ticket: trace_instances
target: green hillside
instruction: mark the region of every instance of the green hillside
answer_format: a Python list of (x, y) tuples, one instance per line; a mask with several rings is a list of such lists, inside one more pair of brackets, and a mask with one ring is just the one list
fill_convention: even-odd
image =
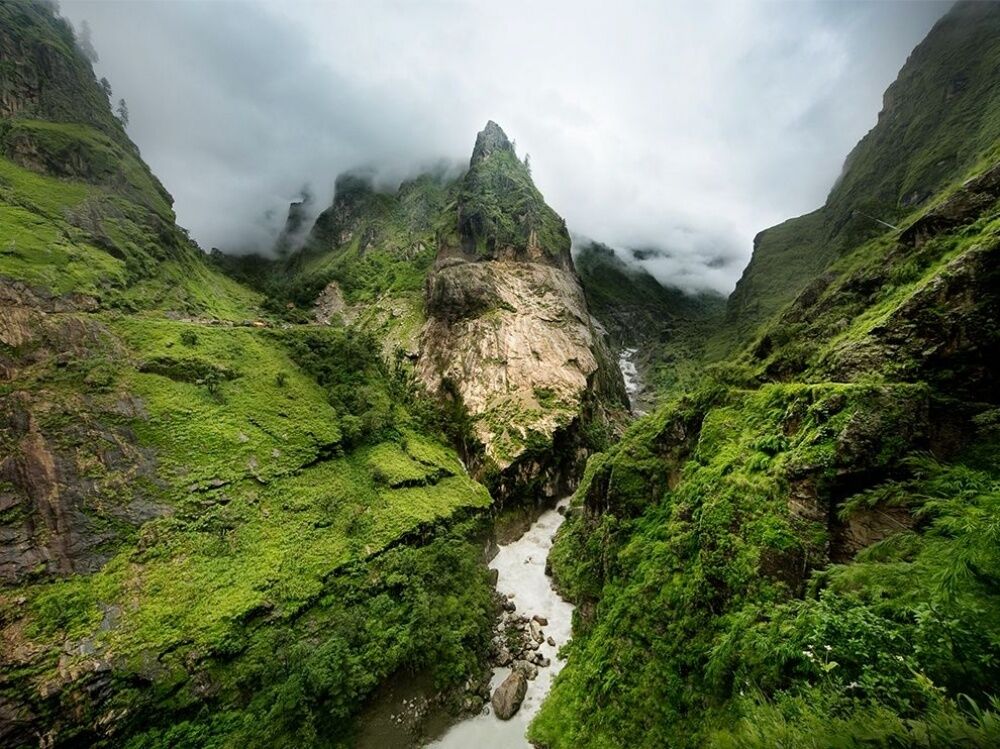
[[(739, 343), (727, 362), (703, 368), (699, 384), (631, 427), (620, 443), (592, 460), (552, 554), (555, 578), (579, 611), (567, 666), (530, 731), (541, 747), (677, 746), (750, 747), (994, 746), (1000, 739), (996, 688), (1000, 658), (1000, 560), (996, 521), (1000, 496), (997, 383), (994, 363), (1000, 307), (1000, 133), (995, 132), (997, 6), (960, 4), (935, 26), (889, 90), (880, 124), (858, 145), (824, 209), (764, 232), (728, 312), (750, 318), (726, 334)], [(901, 227), (871, 231), (847, 221), (831, 236), (831, 222), (859, 204)], [(821, 245), (829, 249), (822, 263), (811, 254)]]
[[(0, 745), (35, 746), (42, 732), (59, 746), (193, 747), (343, 745), (351, 739), (356, 713), (378, 686), (398, 673), (426, 672), (446, 693), (482, 671), (494, 606), (477, 542), (491, 496), (463, 470), (433, 407), (416, 394), (408, 373), (388, 366), (368, 334), (343, 325), (279, 325), (263, 294), (221, 273), (175, 223), (170, 197), (143, 162), (75, 44), (71, 28), (42, 3), (4, 2), (0, 15), (0, 423)], [(355, 299), (375, 292), (366, 279), (379, 274), (394, 291), (421, 288), (405, 276), (427, 266), (428, 256), (385, 271), (371, 254), (344, 282)], [(417, 213), (444, 188), (421, 182), (401, 189), (399, 215)], [(337, 263), (319, 259), (309, 273), (321, 274)]]
[(755, 240), (753, 256), (729, 301), (726, 328), (719, 341), (730, 348), (794, 298), (831, 261), (865, 241), (883, 233), (886, 228), (873, 219), (899, 225), (914, 209), (926, 207), (935, 196), (966, 174), (1000, 138), (1000, 86), (996, 72), (1000, 63), (1000, 12), (994, 2), (960, 2), (936, 24), (931, 34), (913, 50), (897, 79), (887, 90), (877, 124), (848, 155), (841, 175), (821, 209), (761, 232)]

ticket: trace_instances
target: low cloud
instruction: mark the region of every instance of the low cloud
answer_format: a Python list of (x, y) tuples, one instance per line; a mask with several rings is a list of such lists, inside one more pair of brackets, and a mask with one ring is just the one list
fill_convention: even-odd
[(175, 198), (179, 219), (203, 246), (235, 251), (271, 249), (303, 184), (310, 186), (316, 211), (329, 204), (336, 174), (364, 165), (389, 186), (438, 159), (466, 164), (478, 129), (495, 118), (530, 156), (536, 183), (573, 230), (619, 247), (659, 247), (668, 254), (646, 265), (658, 278), (681, 288), (730, 291), (749, 256), (756, 231), (821, 204), (849, 149), (874, 123), (884, 91), (913, 47), (948, 6), (944, 3), (625, 3), (412, 3), (177, 2), (110, 3), (88, 0), (63, 0), (62, 12), (80, 28), (86, 19), (99, 60), (94, 67), (129, 104), (131, 136)]

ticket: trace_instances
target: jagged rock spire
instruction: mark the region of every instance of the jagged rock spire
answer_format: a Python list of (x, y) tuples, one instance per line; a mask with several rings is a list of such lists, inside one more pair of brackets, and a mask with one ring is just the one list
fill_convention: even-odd
[(472, 156), (470, 162), (470, 166), (486, 158), (497, 151), (508, 151), (514, 154), (514, 147), (501, 127), (495, 121), (489, 120), (483, 130), (478, 133)]

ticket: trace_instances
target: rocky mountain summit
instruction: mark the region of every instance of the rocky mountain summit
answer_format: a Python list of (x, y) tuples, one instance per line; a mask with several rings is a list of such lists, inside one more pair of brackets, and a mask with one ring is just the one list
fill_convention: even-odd
[(567, 493), (578, 479), (587, 453), (597, 447), (594, 436), (612, 429), (626, 406), (622, 381), (600, 326), (593, 320), (570, 254), (571, 241), (564, 221), (545, 202), (509, 138), (492, 120), (477, 136), (468, 168), (459, 178), (443, 171), (404, 181), (394, 193), (376, 189), (369, 174), (358, 172), (338, 176), (333, 204), (319, 215), (301, 252), (289, 258), (279, 270), (296, 303), (313, 310), (314, 319), (326, 323), (345, 320), (372, 332), (381, 342), (384, 357), (409, 359), (421, 386), (452, 410), (454, 418), (469, 424), (460, 442), (471, 471), (488, 482), (497, 496), (553, 497)]
[(602, 410), (623, 406), (621, 380), (600, 331), (592, 319), (569, 253), (571, 243), (564, 222), (545, 204), (508, 139), (496, 123), (490, 122), (477, 138), (470, 167), (458, 190), (458, 235), (444, 236), (426, 285), (425, 308), (429, 319), (422, 330), (417, 373), (428, 389), (440, 397), (457, 398), (472, 420), (476, 438), (482, 443), (485, 457), (502, 474), (514, 469), (518, 483), (532, 483), (549, 497), (566, 492), (568, 466), (581, 461), (572, 445), (559, 446), (563, 455), (545, 456), (545, 447), (556, 442), (561, 434), (570, 436), (581, 419), (607, 419)]

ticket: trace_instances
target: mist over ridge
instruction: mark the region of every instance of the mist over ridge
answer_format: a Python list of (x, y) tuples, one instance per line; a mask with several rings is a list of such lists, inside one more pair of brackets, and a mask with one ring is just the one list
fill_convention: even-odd
[(130, 134), (175, 198), (178, 217), (203, 247), (235, 252), (268, 250), (277, 239), (290, 204), (307, 184), (317, 211), (330, 203), (335, 175), (350, 169), (371, 169), (384, 189), (440, 160), (464, 163), (474, 135), (487, 119), (497, 120), (532, 160), (533, 176), (543, 194), (574, 231), (620, 247), (659, 246), (673, 259), (648, 264), (651, 273), (685, 287), (730, 291), (749, 256), (756, 231), (819, 205), (841, 169), (843, 153), (873, 124), (882, 91), (948, 3), (882, 4), (842, 3), (686, 4), (616, 13), (599, 4), (407, 6), (258, 2), (105, 4), (88, 0), (65, 0), (61, 11), (80, 28), (86, 19), (99, 59), (94, 68), (130, 103)]

